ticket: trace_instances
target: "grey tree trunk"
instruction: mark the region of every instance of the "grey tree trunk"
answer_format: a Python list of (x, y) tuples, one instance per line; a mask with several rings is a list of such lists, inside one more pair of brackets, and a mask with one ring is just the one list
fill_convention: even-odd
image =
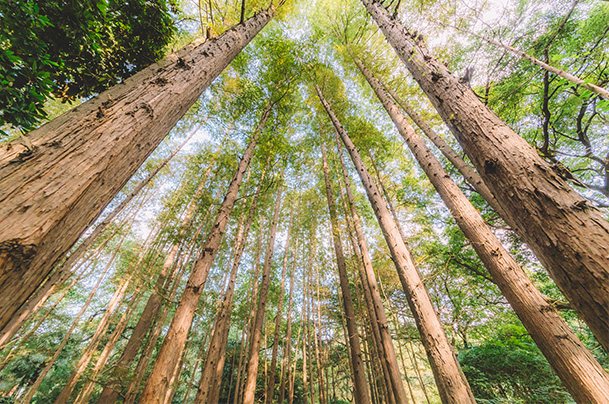
[(609, 224), (600, 211), (587, 204), (586, 200), (568, 185), (533, 148), (484, 105), (469, 88), (463, 85), (400, 22), (392, 18), (380, 3), (363, 0), (365, 6), (399, 56), (454, 134), (482, 178), (506, 213), (503, 218), (530, 247), (605, 349), (609, 351)]
[(17, 142), (12, 142), (0, 148), (0, 271), (0, 290), (6, 291), (0, 297), (0, 327), (4, 327), (15, 312), (44, 281), (52, 269), (77, 240), (82, 233), (98, 216), (171, 129), (210, 84), (268, 22), (275, 15), (273, 8), (263, 11), (227, 31), (217, 38), (206, 41), (198, 40), (79, 106), (26, 135), (32, 147), (26, 147)]

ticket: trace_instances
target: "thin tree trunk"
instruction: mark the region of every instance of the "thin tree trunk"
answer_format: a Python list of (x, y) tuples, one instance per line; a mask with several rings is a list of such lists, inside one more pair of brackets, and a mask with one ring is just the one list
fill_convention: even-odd
[(271, 7), (230, 29), (216, 39), (207, 41), (197, 40), (108, 90), (30, 133), (27, 137), (32, 147), (26, 147), (17, 141), (0, 148), (0, 264), (3, 270), (0, 276), (0, 289), (8, 292), (0, 296), (0, 327), (4, 327), (15, 312), (43, 282), (51, 270), (72, 246), (83, 232), (98, 216), (166, 135), (209, 85), (271, 19), (275, 9)]
[(196, 308), (199, 302), (207, 276), (215, 258), (236, 199), (243, 177), (252, 158), (258, 138), (267, 120), (273, 105), (271, 101), (264, 112), (262, 119), (250, 141), (238, 166), (216, 219), (198, 258), (194, 265), (191, 273), (158, 356), (141, 398), (141, 403), (162, 403), (162, 397), (169, 387), (169, 375), (174, 372), (183, 353), (188, 333), (190, 329)]
[(116, 402), (119, 396), (123, 378), (128, 373), (134, 359), (143, 343), (144, 339), (154, 320), (158, 315), (162, 307), (161, 295), (165, 292), (165, 284), (172, 268), (176, 269), (175, 262), (180, 246), (179, 240), (185, 235), (194, 217), (199, 199), (205, 188), (210, 173), (228, 134), (228, 130), (227, 133), (215, 152), (200, 182), (199, 186), (195, 192), (180, 225), (179, 237), (174, 242), (165, 260), (158, 277), (155, 288), (152, 292), (140, 317), (120, 357), (113, 370), (109, 380), (106, 384), (97, 402), (101, 404)]
[(609, 396), (609, 375), (584, 346), (558, 313), (533, 284), (518, 263), (513, 259), (455, 183), (450, 178), (439, 162), (410, 125), (378, 81), (358, 59), (354, 59), (356, 63), (390, 116), (399, 132), (453, 216), (459, 227), (463, 232), (498, 286), (550, 364), (573, 397), (580, 403), (606, 403)]
[(126, 232), (119, 245), (108, 262), (98, 280), (89, 294), (87, 299), (76, 316), (70, 328), (67, 332), (62, 341), (58, 346), (53, 356), (49, 360), (24, 398), (20, 400), (20, 404), (29, 404), (40, 386), (68, 342), (77, 326), (93, 299), (98, 289), (112, 265), (111, 265), (118, 252), (122, 243), (126, 237)]
[(527, 60), (532, 63), (551, 73), (552, 73), (574, 84), (579, 85), (588, 90), (600, 96), (606, 100), (609, 100), (609, 93), (606, 89), (591, 83), (588, 83), (580, 78), (561, 69), (552, 66), (520, 50), (490, 38), (477, 34), (474, 32), (461, 28), (453, 27), (455, 29), (466, 33), (493, 45), (497, 46), (514, 54), (523, 59)]
[(370, 255), (368, 250), (359, 215), (356, 208), (351, 188), (350, 180), (340, 145), (338, 135), (336, 139), (337, 150), (342, 170), (342, 176), (347, 196), (346, 203), (348, 207), (347, 222), (349, 226), (354, 228), (357, 241), (357, 247), (353, 245), (354, 251), (360, 257), (362, 265), (358, 267), (362, 276), (362, 284), (364, 291), (364, 296), (367, 297), (366, 291), (370, 297), (366, 299), (374, 312), (374, 319), (378, 328), (379, 338), (379, 344), (383, 347), (384, 359), (389, 374), (392, 390), (397, 402), (407, 402), (406, 393), (404, 389), (401, 375), (387, 319), (374, 272)]
[[(294, 292), (294, 287), (296, 268), (299, 241), (298, 232), (297, 234), (293, 251), (294, 256), (293, 261), (289, 287), (290, 289), (288, 301), (286, 334), (286, 339), (282, 363), (279, 392), (278, 404), (283, 404), (286, 386), (286, 378), (288, 374), (289, 367), (291, 366), (292, 344), (292, 315)], [(297, 216), (297, 220), (300, 220), (300, 206)]]
[(330, 181), (325, 147), (322, 143), (323, 170), (325, 182), (326, 194), (331, 223), (334, 248), (337, 264), (343, 305), (345, 314), (350, 352), (350, 358), (352, 365), (354, 377), (354, 396), (357, 403), (366, 404), (370, 404), (370, 396), (364, 370), (361, 350), (354, 309), (342, 244), (340, 236), (340, 231), (336, 209)]
[(271, 404), (274, 402), (274, 396), (277, 359), (280, 332), (282, 319), (283, 301), (285, 286), (285, 280), (288, 267), (290, 247), (291, 238), (290, 237), (292, 229), (294, 217), (294, 203), (293, 201), (290, 213), (289, 224), (286, 237), (284, 257), (281, 278), (281, 282), (279, 298), (277, 305), (277, 311), (276, 315), (271, 360), (269, 371), (270, 376), (267, 382), (266, 391), (266, 397), (265, 404)]
[(281, 184), (278, 189), (273, 219), (266, 251), (262, 279), (260, 284), (257, 309), (252, 326), (252, 334), (251, 343), (249, 347), (249, 360), (247, 366), (246, 379), (244, 390), (243, 404), (253, 404), (255, 400), (256, 381), (257, 377), (261, 342), (261, 337), (265, 314), (268, 290), (270, 285), (271, 271), (271, 264), (279, 214), (281, 204), (281, 200), (283, 185)]
[(266, 171), (266, 167), (262, 172), (247, 218), (245, 218), (245, 208), (247, 199), (244, 200), (244, 207), (237, 233), (237, 241), (235, 247), (235, 253), (231, 267), (229, 283), (227, 287), (219, 314), (216, 318), (214, 324), (214, 332), (208, 350), (204, 367), (201, 374), (199, 386), (195, 400), (196, 403), (212, 403), (213, 399), (208, 400), (208, 395), (213, 395), (212, 392), (216, 386), (219, 393), (219, 385), (221, 381), (217, 377), (219, 372), (221, 376), (223, 364), (220, 367), (220, 362), (225, 355), (226, 344), (230, 327), (231, 312), (232, 308), (236, 279), (249, 232), (253, 220)]
[[(293, 404), (294, 399), (294, 395), (295, 381), (297, 370), (297, 360), (294, 360), (291, 375), (288, 375), (289, 379), (288, 392), (288, 404)], [(298, 349), (300, 342), (302, 336), (304, 341), (304, 334), (303, 330), (305, 317), (305, 310), (302, 310), (301, 319), (297, 335), (295, 347)], [(290, 351), (288, 363), (292, 360)], [(304, 297), (304, 282), (303, 284), (303, 299)], [(303, 306), (304, 304), (304, 298), (303, 300)]]
[(361, 179), (377, 218), (390, 251), (410, 307), (415, 319), (433, 369), (436, 382), (444, 403), (476, 403), (473, 395), (439, 320), (432, 302), (409, 251), (380, 193), (363, 163), (359, 154), (346, 132), (330, 108), (320, 89), (315, 87), (320, 99), (349, 153)]
[(318, 267), (315, 265), (316, 273), (316, 282), (317, 290), (316, 297), (317, 305), (316, 303), (317, 321), (317, 327), (313, 326), (315, 349), (315, 353), (317, 366), (318, 380), (318, 391), (320, 404), (327, 404), (325, 393), (324, 369), (322, 355), (322, 349), (321, 345), (322, 341), (321, 311), (320, 306), (320, 277)]
[(440, 151), (461, 174), (465, 179), (489, 204), (502, 218), (504, 216), (502, 208), (497, 201), (478, 173), (457, 154), (445, 140), (432, 129), (427, 122), (394, 92), (391, 88), (384, 86), (385, 89), (398, 104)]
[(575, 309), (580, 314), (604, 348), (609, 351), (609, 225), (601, 212), (587, 204), (586, 200), (569, 186), (531, 146), (488, 109), (469, 88), (463, 85), (419, 42), (377, 2), (364, 1), (366, 7), (415, 79), (426, 93), (469, 157), (486, 184), (503, 208), (505, 220), (531, 248)]

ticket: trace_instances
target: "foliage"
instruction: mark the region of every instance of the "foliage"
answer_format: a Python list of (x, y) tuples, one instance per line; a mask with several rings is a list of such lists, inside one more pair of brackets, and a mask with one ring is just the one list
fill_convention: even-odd
[(64, 2), (49, 0), (0, 0), (0, 81), (0, 127), (8, 124), (26, 130), (33, 128), (37, 122), (45, 117), (44, 102), (52, 95), (66, 101), (98, 93), (126, 78), (162, 57), (175, 31), (170, 8), (175, 9), (176, 5), (173, 1), (159, 0), (71, 0)]

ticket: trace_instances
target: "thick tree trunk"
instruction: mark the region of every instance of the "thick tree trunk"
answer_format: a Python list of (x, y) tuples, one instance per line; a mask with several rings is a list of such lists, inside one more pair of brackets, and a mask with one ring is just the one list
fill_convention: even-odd
[(266, 251), (262, 278), (259, 289), (258, 296), (258, 303), (256, 312), (252, 326), (252, 334), (251, 343), (249, 347), (249, 357), (246, 374), (244, 390), (243, 404), (253, 404), (255, 400), (256, 383), (258, 368), (262, 333), (271, 274), (271, 265), (280, 208), (283, 185), (280, 185), (278, 189), (273, 219), (271, 226), (268, 244)]
[(90, 225), (199, 96), (274, 15), (274, 8), (261, 12), (214, 39), (204, 42), (198, 40), (101, 94), (30, 133), (27, 138), (33, 146), (28, 148), (14, 141), (0, 149), (0, 289), (7, 292), (0, 297), (0, 327), (4, 327), (15, 312), (41, 284), (55, 265), (73, 245), (85, 229)]
[(340, 123), (318, 87), (316, 87), (320, 99), (350, 155), (365, 188), (389, 248), (410, 307), (413, 314), (423, 342), (425, 346), (443, 402), (456, 404), (475, 403), (475, 400), (436, 313), (434, 306), (411, 256), (410, 252), (394, 222), (379, 191), (374, 183), (359, 154), (346, 132)]
[(353, 303), (341, 239), (337, 213), (329, 175), (325, 146), (322, 144), (323, 169), (325, 182), (326, 194), (332, 229), (332, 236), (337, 265), (343, 305), (345, 314), (350, 352), (350, 357), (353, 371), (354, 387), (354, 398), (357, 403), (366, 404), (371, 404), (370, 395), (366, 379), (362, 358), (361, 348)]
[(408, 123), (381, 84), (358, 59), (354, 59), (386, 110), (403, 138), (465, 235), (498, 286), (550, 364), (574, 398), (580, 403), (607, 403), (609, 395), (609, 376), (560, 316), (556, 310), (544, 297), (526, 275), (524, 271), (505, 249), (478, 213), (414, 130)]
[[(255, 212), (266, 170), (266, 167), (262, 172), (246, 221), (242, 214), (236, 240), (235, 251), (231, 268), (229, 282), (223, 300), (219, 315), (215, 318), (214, 332), (211, 339), (203, 369), (201, 374), (199, 386), (195, 400), (195, 403), (213, 403), (213, 399), (208, 400), (208, 395), (213, 396), (212, 391), (217, 387), (218, 393), (221, 381), (217, 379), (217, 372), (222, 373), (223, 363), (222, 359), (225, 355), (226, 341), (228, 337), (234, 293), (238, 271), (246, 244), (250, 228), (253, 221)], [(243, 213), (247, 212), (244, 208)], [(222, 360), (222, 366), (219, 365)]]
[(392, 390), (397, 402), (407, 401), (406, 394), (404, 389), (401, 375), (386, 315), (380, 294), (370, 256), (358, 213), (355, 204), (348, 173), (340, 145), (340, 141), (337, 134), (336, 138), (338, 155), (342, 171), (342, 176), (347, 196), (346, 201), (348, 208), (347, 220), (349, 225), (354, 228), (358, 246), (354, 246), (354, 250), (361, 260), (360, 273), (364, 294), (373, 310), (379, 334), (379, 344), (383, 347), (384, 359), (389, 374)]
[(575, 191), (519, 136), (482, 103), (470, 89), (463, 85), (417, 40), (377, 2), (364, 1), (366, 7), (415, 79), (426, 93), (465, 151), (488, 187), (499, 202), (505, 214), (504, 219), (531, 248), (578, 313), (582, 316), (599, 342), (609, 351), (609, 224), (598, 210), (588, 205), (585, 199)]
[(294, 201), (292, 205), (286, 239), (284, 257), (281, 278), (281, 282), (279, 298), (277, 305), (277, 313), (276, 313), (271, 362), (269, 370), (270, 378), (267, 380), (265, 404), (272, 404), (274, 401), (275, 379), (279, 341), (282, 319), (283, 301), (285, 286), (285, 280), (287, 272), (289, 259), (291, 235), (294, 217)]
[(219, 212), (198, 258), (194, 265), (190, 276), (175, 313), (171, 324), (159, 353), (152, 372), (149, 377), (140, 402), (145, 403), (157, 403), (162, 404), (162, 397), (169, 387), (170, 377), (174, 372), (183, 352), (196, 308), (199, 302), (207, 276), (214, 260), (221, 242), (244, 175), (253, 156), (258, 137), (265, 124), (273, 104), (270, 103), (264, 113), (261, 122), (251, 139), (237, 168)]

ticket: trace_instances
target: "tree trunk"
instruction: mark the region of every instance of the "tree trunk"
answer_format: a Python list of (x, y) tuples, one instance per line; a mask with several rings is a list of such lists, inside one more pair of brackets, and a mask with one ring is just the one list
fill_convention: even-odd
[(253, 156), (258, 137), (264, 126), (274, 103), (269, 103), (258, 126), (247, 147), (237, 169), (215, 221), (198, 258), (194, 265), (191, 273), (158, 356), (141, 398), (141, 403), (157, 403), (162, 404), (162, 397), (169, 387), (169, 378), (174, 372), (182, 355), (195, 312), (201, 296), (205, 282), (218, 250), (244, 175)]
[(609, 351), (609, 224), (598, 210), (588, 205), (585, 199), (575, 191), (520, 137), (483, 104), (470, 89), (463, 85), (418, 41), (378, 3), (364, 1), (366, 7), (398, 54), (447, 124), (502, 207), (505, 214), (504, 219), (531, 248), (577, 311), (581, 315), (604, 348)]
[(473, 395), (439, 320), (430, 297), (424, 285), (419, 272), (415, 265), (408, 248), (404, 242), (379, 191), (371, 178), (351, 140), (326, 101), (320, 89), (316, 87), (319, 97), (331, 120), (347, 149), (362, 181), (389, 248), (410, 307), (413, 314), (423, 342), (425, 346), (440, 394), (444, 403), (476, 403)]
[(500, 289), (552, 367), (575, 399), (580, 403), (606, 403), (609, 396), (609, 376), (560, 316), (556, 310), (544, 297), (530, 280), (518, 263), (513, 259), (455, 183), (450, 178), (439, 162), (409, 124), (378, 81), (362, 63), (359, 59), (354, 59), (386, 110), (406, 143), (444, 202), (492, 277), (494, 282)]
[(487, 202), (502, 218), (504, 215), (503, 210), (491, 192), (478, 173), (457, 154), (445, 140), (432, 129), (427, 122), (394, 92), (393, 90), (386, 86), (384, 88), (398, 104), (440, 151), (461, 174), (465, 179)]
[(271, 361), (269, 372), (270, 376), (267, 382), (265, 404), (272, 404), (274, 400), (275, 380), (276, 370), (278, 349), (283, 307), (283, 301), (285, 286), (285, 279), (287, 273), (291, 238), (290, 238), (294, 217), (294, 202), (292, 202), (292, 206), (290, 216), (285, 245), (285, 250), (281, 278), (281, 282), (279, 298), (277, 305), (277, 311), (275, 321), (275, 325), (273, 343)]
[(260, 283), (258, 295), (259, 298), (256, 312), (252, 326), (252, 333), (251, 344), (249, 348), (249, 360), (248, 362), (244, 390), (243, 404), (253, 404), (255, 400), (256, 381), (258, 369), (261, 341), (262, 330), (266, 308), (268, 290), (270, 285), (271, 271), (271, 264), (279, 214), (281, 204), (281, 200), (283, 185), (281, 184), (278, 189), (273, 219), (266, 251), (262, 279)]
[(6, 291), (0, 298), (0, 327), (4, 327), (15, 312), (41, 284), (55, 265), (73, 245), (85, 229), (90, 225), (199, 96), (274, 15), (274, 9), (270, 8), (227, 31), (218, 38), (204, 42), (198, 40), (79, 106), (30, 133), (28, 138), (33, 147), (25, 147), (18, 142), (11, 142), (0, 149), (0, 267), (0, 289)]
[(367, 404), (371, 404), (370, 396), (366, 379), (355, 315), (355, 310), (353, 304), (341, 239), (337, 213), (330, 181), (325, 147), (322, 143), (323, 170), (325, 182), (326, 194), (332, 229), (332, 235), (338, 270), (339, 279), (346, 322), (354, 382), (354, 395), (356, 403)]
[(376, 279), (367, 245), (361, 224), (360, 218), (356, 208), (351, 188), (350, 180), (340, 145), (340, 141), (337, 134), (336, 139), (337, 149), (342, 171), (342, 176), (347, 196), (346, 201), (348, 208), (347, 220), (349, 225), (354, 228), (358, 246), (354, 246), (354, 250), (361, 260), (360, 272), (362, 285), (365, 297), (367, 291), (369, 296), (369, 303), (373, 310), (379, 334), (379, 344), (383, 346), (384, 358), (389, 375), (392, 389), (397, 402), (407, 402), (406, 393), (404, 389), (401, 375), (388, 323)]
[[(157, 279), (156, 286), (149, 297), (145, 307), (120, 357), (113, 370), (109, 380), (104, 387), (97, 402), (101, 404), (116, 402), (119, 396), (123, 380), (129, 371), (133, 361), (144, 341), (146, 335), (150, 329), (152, 324), (157, 317), (162, 307), (162, 300), (161, 295), (165, 292), (165, 288), (171, 269), (177, 270), (178, 266), (174, 265), (180, 248), (180, 238), (185, 235), (194, 217), (198, 203), (199, 198), (203, 192), (214, 163), (226, 139), (226, 135), (218, 147), (201, 180), (199, 186), (195, 192), (180, 224), (179, 236), (174, 242), (167, 256)], [(193, 239), (199, 234), (198, 230)]]
[(214, 329), (208, 350), (204, 366), (201, 374), (199, 386), (195, 400), (196, 403), (204, 403), (208, 402), (211, 404), (214, 400), (208, 400), (208, 396), (216, 386), (218, 391), (221, 380), (217, 380), (217, 374), (219, 369), (221, 376), (223, 365), (219, 366), (221, 358), (225, 356), (226, 341), (228, 337), (236, 279), (249, 232), (254, 216), (266, 170), (266, 167), (262, 172), (246, 221), (244, 216), (246, 203), (247, 199), (244, 200), (244, 208), (237, 234), (237, 241), (235, 247), (235, 252), (230, 273), (230, 277), (219, 314), (215, 320)]

